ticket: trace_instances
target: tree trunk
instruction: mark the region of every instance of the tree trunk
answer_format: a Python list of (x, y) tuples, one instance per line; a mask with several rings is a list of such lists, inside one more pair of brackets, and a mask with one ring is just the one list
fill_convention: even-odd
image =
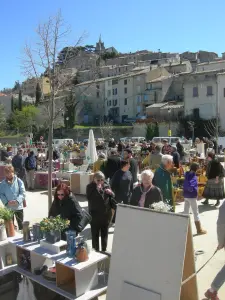
[(53, 137), (54, 119), (54, 98), (52, 97), (50, 105), (50, 118), (49, 127), (48, 146), (48, 158), (49, 162), (48, 169), (48, 211), (49, 211), (52, 204), (52, 181), (53, 163), (52, 164), (53, 156)]

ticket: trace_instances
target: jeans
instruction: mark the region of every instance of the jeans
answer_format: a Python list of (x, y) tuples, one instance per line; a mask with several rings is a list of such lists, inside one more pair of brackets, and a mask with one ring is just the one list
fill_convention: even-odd
[(212, 283), (211, 288), (217, 291), (218, 291), (224, 283), (225, 281), (225, 264), (216, 276)]
[(35, 170), (28, 170), (30, 171), (26, 171), (26, 177), (27, 185), (28, 189), (34, 189), (34, 182)]
[(184, 212), (185, 214), (189, 214), (190, 208), (191, 207), (194, 217), (195, 222), (196, 221), (200, 221), (197, 200), (196, 198), (184, 198), (185, 203), (184, 206)]

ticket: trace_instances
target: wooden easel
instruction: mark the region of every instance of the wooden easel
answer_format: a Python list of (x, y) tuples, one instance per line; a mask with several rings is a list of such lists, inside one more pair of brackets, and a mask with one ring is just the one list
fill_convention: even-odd
[[(188, 230), (187, 234), (186, 247), (184, 261), (183, 273), (182, 282), (185, 284), (181, 284), (181, 291), (180, 300), (198, 300), (198, 296), (197, 279), (195, 272), (196, 272), (195, 267), (194, 249), (193, 246), (192, 233), (191, 229), (190, 220), (189, 221)], [(195, 274), (195, 276), (185, 283), (184, 282), (186, 279)]]

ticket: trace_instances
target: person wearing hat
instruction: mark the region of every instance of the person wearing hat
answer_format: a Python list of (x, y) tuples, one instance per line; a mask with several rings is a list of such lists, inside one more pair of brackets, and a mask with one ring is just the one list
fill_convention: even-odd
[(104, 153), (100, 153), (98, 157), (98, 159), (95, 163), (94, 161), (93, 167), (93, 171), (94, 173), (100, 171), (102, 165), (104, 164), (105, 160), (106, 157)]

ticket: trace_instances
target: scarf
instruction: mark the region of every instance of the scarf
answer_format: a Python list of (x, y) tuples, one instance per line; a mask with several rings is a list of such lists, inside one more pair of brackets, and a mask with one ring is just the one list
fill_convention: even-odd
[(153, 185), (151, 185), (147, 191), (143, 191), (142, 188), (142, 186), (140, 186), (141, 192), (141, 197), (138, 204), (139, 207), (144, 207), (145, 203), (146, 194), (150, 191)]

